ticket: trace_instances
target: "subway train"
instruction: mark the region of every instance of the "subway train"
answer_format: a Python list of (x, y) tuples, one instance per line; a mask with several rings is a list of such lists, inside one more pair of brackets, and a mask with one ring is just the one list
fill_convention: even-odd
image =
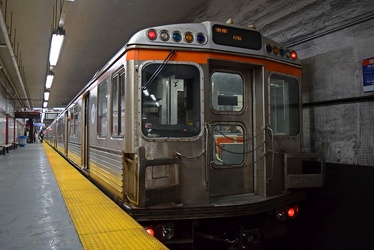
[[(305, 198), (305, 188), (323, 187), (324, 171), (323, 155), (317, 152), (308, 152), (302, 148), (302, 142), (301, 64), (296, 52), (264, 36), (254, 27), (208, 21), (200, 23), (173, 24), (148, 28), (137, 32), (102, 69), (98, 71), (70, 103), (45, 130), (45, 141), (55, 149), (153, 235), (170, 248), (192, 246), (197, 241), (220, 242), (230, 249), (246, 249), (259, 247), (264, 238), (270, 237), (280, 231), (276, 225), (296, 217), (299, 211), (298, 203)], [(313, 163), (313, 171), (306, 171), (307, 163)]]

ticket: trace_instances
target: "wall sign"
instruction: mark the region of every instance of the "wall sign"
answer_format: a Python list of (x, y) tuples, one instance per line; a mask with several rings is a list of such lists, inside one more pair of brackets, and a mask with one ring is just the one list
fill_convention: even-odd
[(363, 88), (365, 93), (368, 92), (374, 92), (374, 58), (369, 58), (362, 61), (363, 80)]

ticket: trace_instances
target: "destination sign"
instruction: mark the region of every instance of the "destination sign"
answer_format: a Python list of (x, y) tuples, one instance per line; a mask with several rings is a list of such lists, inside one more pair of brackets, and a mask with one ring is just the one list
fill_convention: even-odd
[(40, 112), (30, 111), (26, 111), (28, 112), (15, 112), (15, 118), (21, 118), (32, 119), (32, 118), (36, 119), (40, 119)]
[(247, 49), (260, 50), (262, 47), (262, 38), (261, 34), (257, 31), (250, 30), (237, 28), (228, 26), (220, 25), (213, 25), (213, 42), (216, 44), (235, 47), (243, 48)]

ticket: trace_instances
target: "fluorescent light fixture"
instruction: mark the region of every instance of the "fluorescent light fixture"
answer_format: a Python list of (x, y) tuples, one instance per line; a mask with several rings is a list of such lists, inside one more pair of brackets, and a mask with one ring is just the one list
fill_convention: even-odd
[(45, 93), (44, 91), (44, 100), (47, 101), (48, 101), (49, 97), (49, 95), (50, 93), (46, 91)]
[(150, 96), (154, 102), (155, 100), (156, 102), (156, 97), (152, 94)]
[(65, 34), (65, 30), (61, 29), (63, 28), (59, 28), (55, 30), (54, 30), (52, 34), (51, 45), (50, 47), (49, 60), (51, 66), (55, 66), (57, 63), (61, 49), (63, 42)]
[(50, 89), (52, 85), (54, 77), (54, 74), (51, 72), (49, 72), (46, 78), (46, 83), (45, 85), (46, 89)]
[(43, 104), (43, 108), (46, 108), (48, 106), (48, 102), (44, 101)]

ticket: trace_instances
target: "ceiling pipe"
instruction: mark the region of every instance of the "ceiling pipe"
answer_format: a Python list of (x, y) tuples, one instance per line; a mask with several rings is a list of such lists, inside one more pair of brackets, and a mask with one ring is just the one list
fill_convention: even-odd
[[(0, 21), (1, 31), (3, 34), (6, 46), (7, 46), (9, 52), (12, 59), (13, 65), (16, 71), (18, 79), (22, 88), (24, 96), (27, 98), (25, 99), (30, 99), (29, 98), (26, 92), (22, 78), (19, 70), (18, 66), (9, 38), (6, 26), (4, 20), (2, 12), (0, 10)], [(29, 109), (31, 109), (30, 102), (27, 100), (27, 105)]]
[[(22, 106), (22, 102), (20, 101), (20, 97), (19, 97), (16, 89), (11, 81), (8, 73), (7, 72), (6, 68), (3, 66), (4, 64), (0, 58), (0, 78), (2, 82), (4, 87), (9, 95), (14, 99), (17, 98)], [(9, 84), (12, 88), (13, 92), (12, 94), (8, 87)], [(1, 74), (4, 74), (3, 79), (1, 78)], [(5, 85), (5, 79), (7, 82), (7, 84), (8, 85)], [(2, 72), (4, 73), (1, 73)]]

